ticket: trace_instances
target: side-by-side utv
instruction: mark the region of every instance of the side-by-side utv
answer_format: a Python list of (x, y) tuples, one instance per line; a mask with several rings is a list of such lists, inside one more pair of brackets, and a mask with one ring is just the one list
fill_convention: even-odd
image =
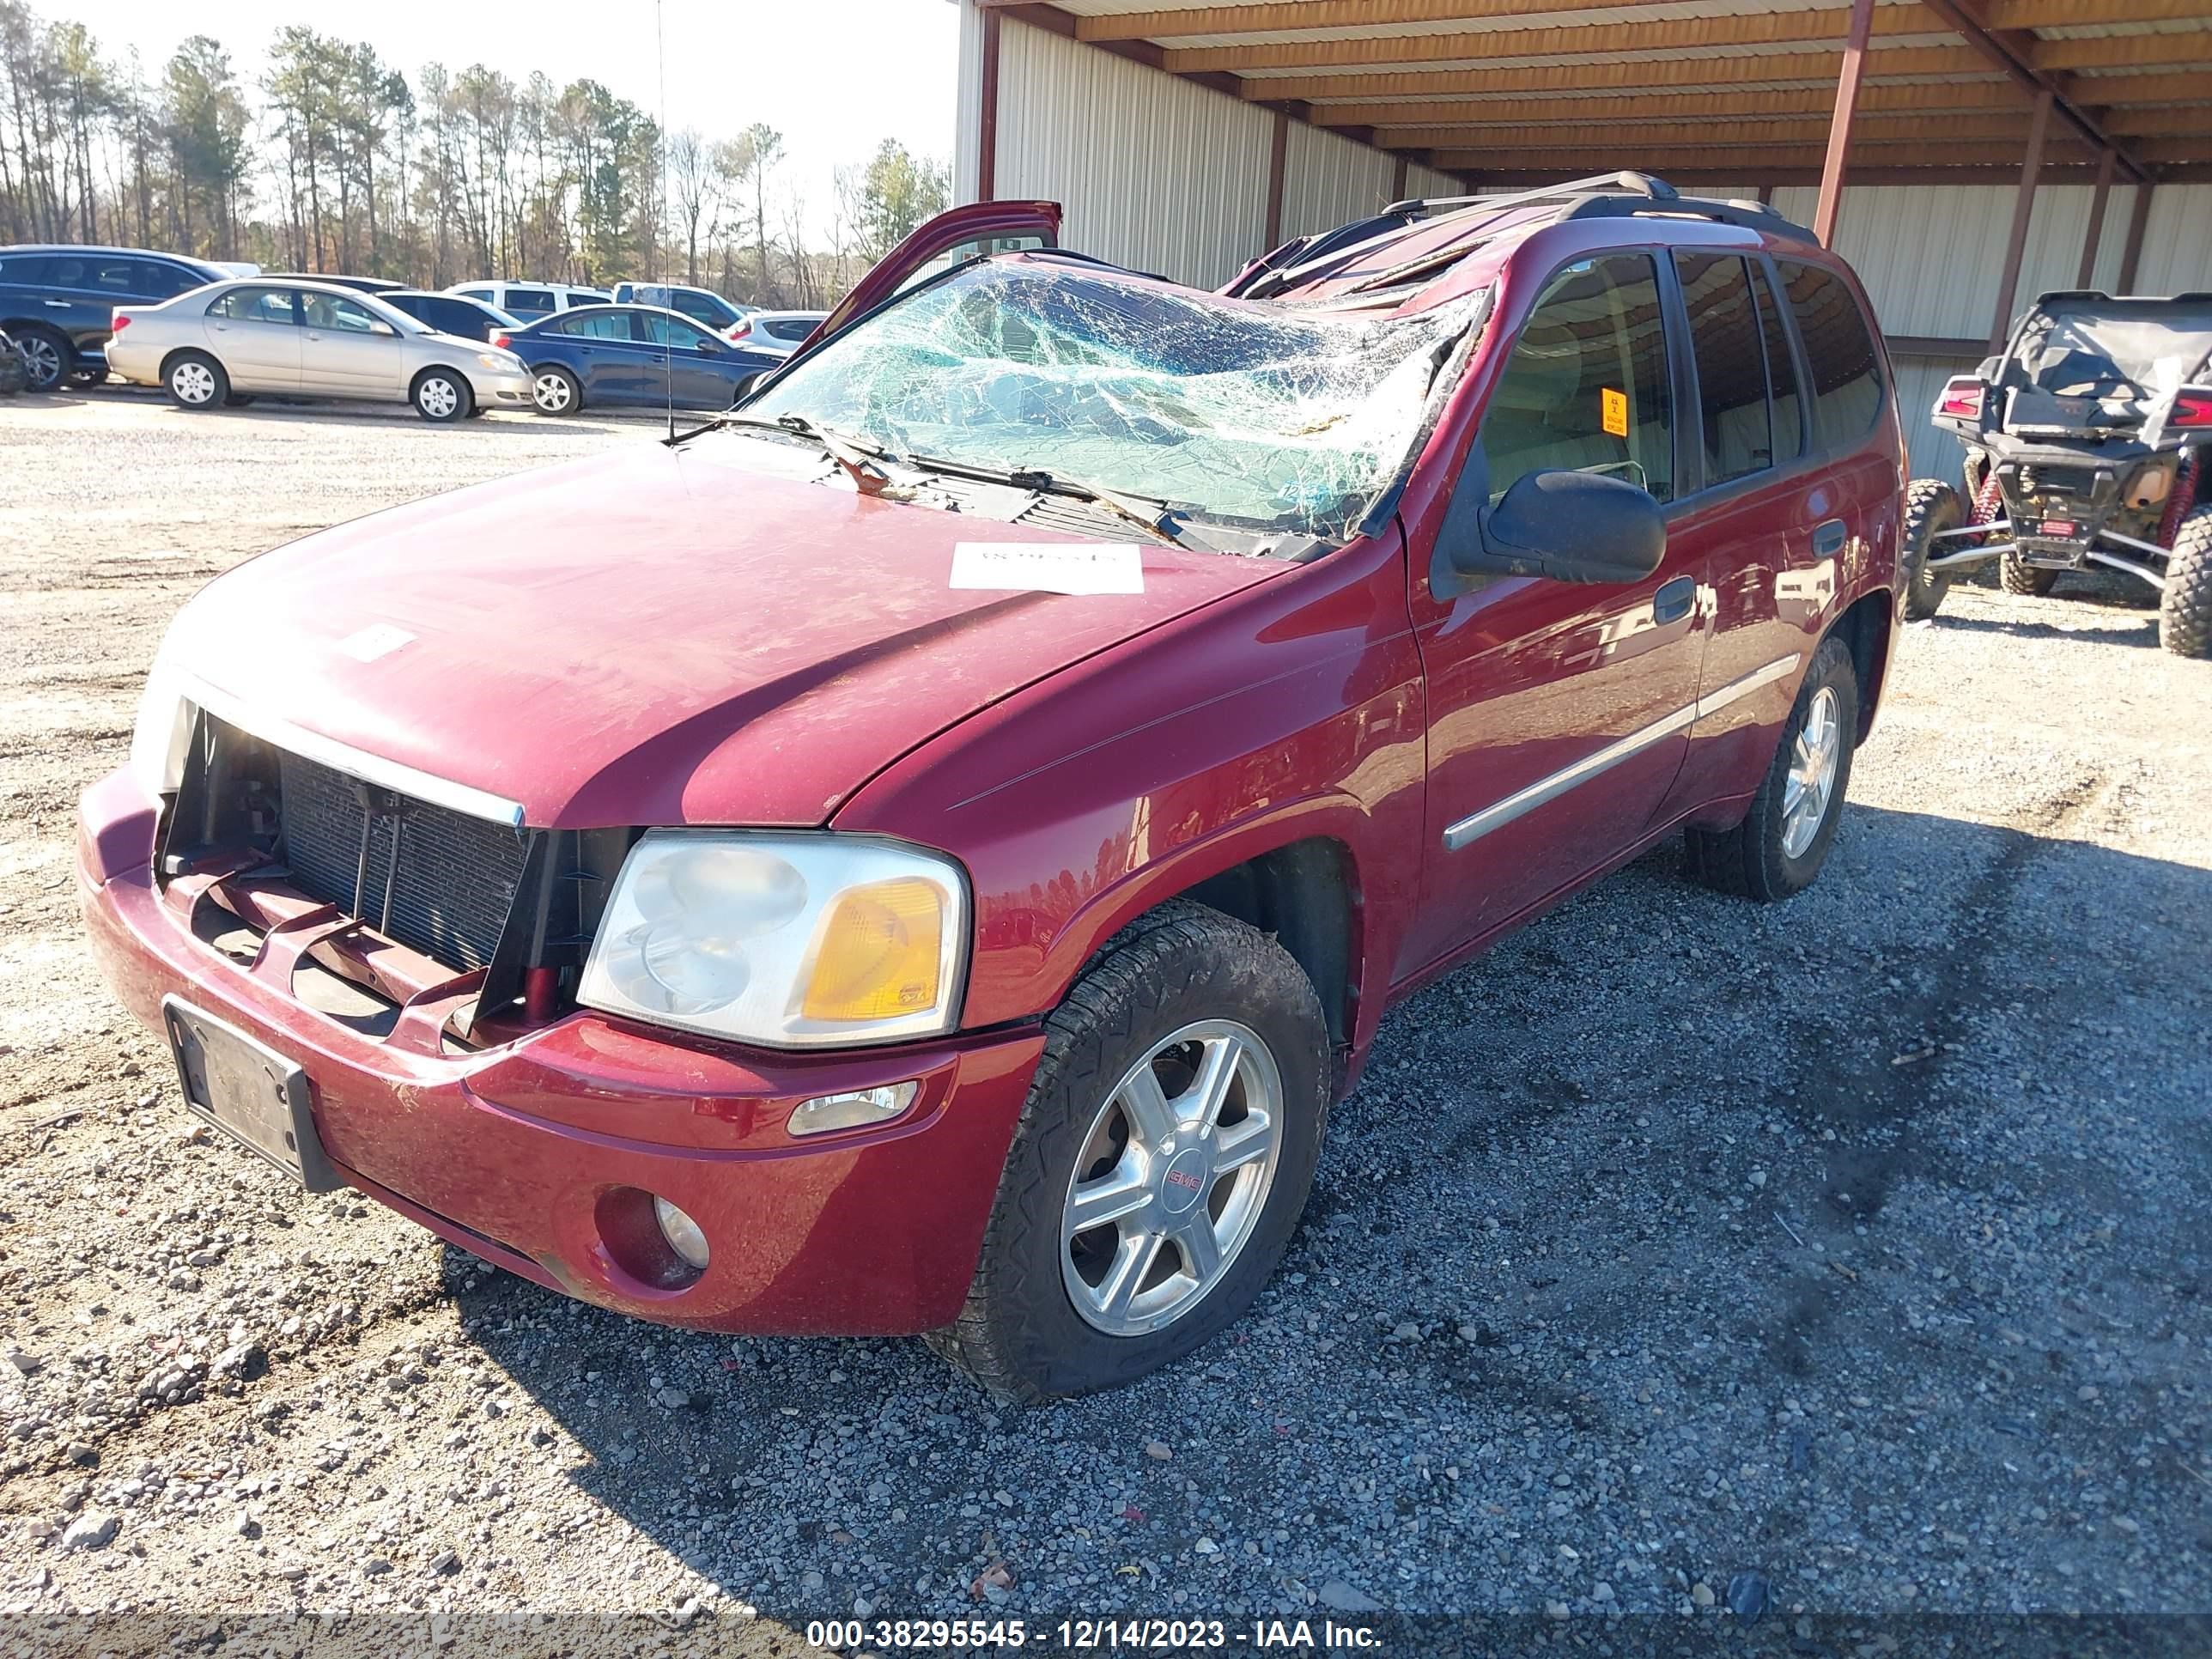
[(1946, 384), (1933, 411), (1935, 424), (1957, 434), (1967, 448), (1963, 492), (1941, 479), (1914, 480), (1908, 490), (1905, 526), (1908, 618), (1933, 617), (1957, 571), (1996, 559), (2007, 592), (2048, 594), (2061, 574), (2093, 566), (2124, 572), (2160, 592), (2161, 642), (2182, 656), (2212, 657), (2212, 477), (2206, 477), (2212, 435), (2212, 294), (2113, 298), (2100, 292), (2070, 291), (2043, 295), (2020, 321), (2002, 354)]

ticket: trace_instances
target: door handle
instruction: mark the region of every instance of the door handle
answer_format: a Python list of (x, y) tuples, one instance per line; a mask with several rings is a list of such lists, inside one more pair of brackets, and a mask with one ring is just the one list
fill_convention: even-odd
[(1672, 579), (1660, 586), (1653, 599), (1653, 615), (1655, 623), (1662, 625), (1678, 621), (1690, 614), (1696, 598), (1697, 586), (1693, 577), (1682, 575)]
[(69, 308), (70, 302), (62, 300), (49, 298), (42, 301), (46, 307), (57, 308)]
[(1833, 556), (1842, 552), (1847, 539), (1847, 526), (1842, 519), (1831, 519), (1815, 526), (1812, 538), (1812, 546), (1814, 556), (1822, 558)]

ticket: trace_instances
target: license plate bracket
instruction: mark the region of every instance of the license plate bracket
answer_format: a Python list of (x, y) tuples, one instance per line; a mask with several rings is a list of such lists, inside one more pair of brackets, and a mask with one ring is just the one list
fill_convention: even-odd
[(312, 1087), (301, 1067), (227, 1023), (172, 995), (163, 999), (162, 1012), (185, 1109), (289, 1176), (308, 1192), (329, 1192), (343, 1187), (321, 1146), (312, 1115)]

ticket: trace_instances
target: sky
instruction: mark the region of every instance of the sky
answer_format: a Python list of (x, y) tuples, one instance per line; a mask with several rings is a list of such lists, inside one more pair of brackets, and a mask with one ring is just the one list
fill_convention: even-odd
[[(588, 5), (551, 0), (519, 5), (509, 0), (385, 0), (358, 7), (216, 7), (166, 0), (32, 0), (40, 15), (84, 22), (112, 58), (137, 48), (150, 82), (185, 36), (205, 32), (225, 45), (242, 80), (258, 81), (268, 42), (280, 24), (300, 21), (348, 40), (367, 40), (414, 81), (424, 62), (441, 61), (453, 72), (480, 61), (520, 82), (540, 69), (559, 84), (588, 76), (656, 116), (663, 106), (660, 64), (665, 64), (665, 125), (672, 132), (692, 125), (708, 139), (730, 136), (757, 119), (783, 132), (787, 159), (779, 178), (805, 192), (817, 233), (827, 223), (834, 168), (865, 159), (884, 136), (949, 164), (954, 139), (958, 9), (948, 0), (598, 0)], [(666, 52), (656, 50), (656, 15)]]

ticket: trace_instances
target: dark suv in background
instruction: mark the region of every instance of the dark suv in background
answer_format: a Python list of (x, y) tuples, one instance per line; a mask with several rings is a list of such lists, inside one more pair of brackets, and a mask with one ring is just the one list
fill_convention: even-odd
[(0, 330), (14, 338), (32, 391), (52, 391), (68, 378), (94, 385), (108, 374), (104, 352), (116, 306), (156, 304), (234, 273), (194, 259), (140, 250), (64, 245), (15, 245), (0, 248)]

